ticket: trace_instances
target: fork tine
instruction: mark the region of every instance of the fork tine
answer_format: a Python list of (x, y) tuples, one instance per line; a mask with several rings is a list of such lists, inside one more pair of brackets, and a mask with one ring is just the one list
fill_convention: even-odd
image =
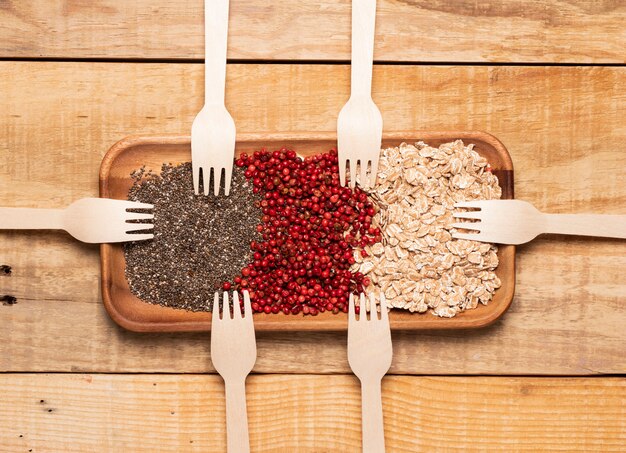
[(212, 168), (213, 184), (213, 188), (214, 190), (213, 195), (215, 196), (219, 195), (220, 191), (221, 173), (222, 173), (221, 168), (214, 168), (216, 167)]
[(480, 209), (482, 206), (481, 200), (473, 200), (471, 201), (466, 201), (458, 202), (453, 205), (456, 208), (469, 208)]
[(377, 308), (377, 304), (375, 296), (373, 293), (369, 293), (370, 309), (370, 320), (376, 322), (379, 320), (378, 315)]
[(233, 296), (233, 318), (236, 319), (242, 319), (241, 307), (240, 306), (239, 294), (237, 291), (233, 291), (232, 298)]
[(232, 178), (232, 165), (227, 165), (225, 168), (225, 195), (228, 196), (230, 191)]
[(154, 229), (154, 225), (150, 223), (131, 223), (125, 222), (126, 228), (126, 232), (129, 233), (135, 231), (141, 231), (150, 229)]
[(381, 320), (386, 324), (390, 323), (389, 322), (388, 317), (388, 308), (386, 303), (386, 299), (384, 295), (385, 294), (381, 292), (379, 295), (379, 301), (381, 313)]
[(367, 162), (369, 161), (360, 160), (360, 176), (359, 181), (360, 179), (360, 185), (363, 187), (369, 187), (368, 181), (367, 178), (367, 166), (368, 168)]
[(214, 292), (214, 299), (212, 307), (212, 328), (214, 331), (219, 321), (220, 315), (219, 296), (218, 292)]
[(376, 182), (377, 178), (379, 160), (378, 157), (377, 158), (370, 161), (371, 162), (369, 180), (370, 186), (368, 187), (373, 188)]
[(479, 241), (480, 235), (480, 233), (472, 234), (455, 233), (451, 235), (453, 238), (458, 239), (466, 240)]
[[(204, 174), (204, 172), (201, 167), (196, 165), (192, 165), (193, 183), (194, 191), (195, 195), (199, 195), (199, 189), (200, 173)], [(204, 187), (206, 187), (206, 184), (204, 184)]]
[(348, 309), (349, 317), (349, 321), (350, 323), (356, 321), (355, 305), (354, 298), (354, 294), (350, 294), (349, 297), (349, 311)]
[(364, 186), (368, 188), (372, 188), (374, 183), (373, 182), (373, 176), (371, 171), (372, 165), (372, 161), (367, 159), (366, 164), (366, 177), (364, 183), (363, 181)]
[(213, 171), (213, 168), (203, 169), (202, 175), (203, 187), (203, 192), (205, 196), (208, 196), (210, 192), (211, 178)]
[(453, 218), (464, 219), (480, 219), (483, 217), (484, 213), (481, 211), (468, 211), (466, 212), (457, 211), (453, 212)]
[(454, 223), (450, 225), (451, 227), (459, 229), (469, 230), (480, 231), (482, 230), (482, 226), (480, 222), (476, 223), (470, 222), (462, 222), (458, 223)]
[(232, 319), (231, 312), (230, 301), (228, 293), (224, 290), (223, 294), (222, 319), (227, 320), (228, 320)]
[(350, 188), (354, 189), (356, 184), (356, 172), (357, 160), (355, 159), (350, 159), (349, 162), (349, 167), (350, 179), (348, 183)]
[(343, 159), (340, 158), (338, 161), (340, 181), (340, 185), (342, 186), (346, 186), (346, 167), (348, 163), (347, 160)]
[(364, 293), (360, 293), (359, 296), (359, 307), (360, 305), (359, 321), (367, 321), (367, 306), (365, 297)]
[(134, 220), (150, 220), (154, 218), (154, 214), (152, 213), (142, 213), (130, 212), (126, 212), (125, 214), (125, 218), (126, 222), (128, 222)]
[(154, 238), (154, 234), (133, 234), (125, 233), (122, 238), (116, 241), (108, 241), (111, 242), (119, 242), (136, 241), (149, 240)]
[(153, 204), (138, 202), (133, 201), (119, 200), (123, 203), (121, 203), (125, 210), (132, 209), (146, 209), (150, 210), (154, 209), (154, 205)]
[(244, 318), (247, 318), (252, 319), (252, 314), (251, 303), (249, 293), (246, 289), (243, 293), (244, 301)]

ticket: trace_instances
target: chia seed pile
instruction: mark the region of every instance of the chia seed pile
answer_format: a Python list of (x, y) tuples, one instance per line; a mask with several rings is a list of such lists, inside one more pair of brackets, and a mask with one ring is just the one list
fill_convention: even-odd
[(131, 174), (135, 182), (129, 193), (129, 200), (154, 204), (154, 240), (125, 243), (126, 275), (132, 293), (145, 302), (195, 311), (210, 311), (215, 291), (221, 290), (224, 282), (232, 280), (252, 259), (251, 242), (261, 239), (257, 229), (262, 214), (257, 202), (259, 197), (253, 193), (252, 185), (245, 177), (242, 169), (235, 167), (233, 171), (230, 196), (194, 195), (191, 162), (177, 166), (163, 165), (160, 176), (142, 169)]

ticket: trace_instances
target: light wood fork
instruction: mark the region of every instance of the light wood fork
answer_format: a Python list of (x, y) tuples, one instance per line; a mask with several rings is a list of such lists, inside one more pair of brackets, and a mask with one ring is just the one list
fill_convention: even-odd
[(476, 231), (464, 233), (457, 232), (453, 234), (453, 238), (504, 244), (520, 244), (528, 242), (543, 233), (620, 238), (626, 238), (626, 215), (561, 214), (546, 214), (539, 211), (530, 203), (520, 200), (478, 200), (456, 203), (454, 207), (465, 209), (475, 209), (475, 211), (462, 211), (458, 209), (452, 214), (455, 218), (474, 221), (459, 222), (452, 224), (453, 228)]
[(237, 292), (233, 292), (233, 303), (231, 308), (227, 291), (223, 293), (223, 302), (221, 311), (219, 305), (219, 294), (215, 292), (212, 314), (211, 347), (211, 356), (214, 367), (224, 380), (225, 386), (227, 441), (227, 449), (229, 453), (246, 453), (250, 451), (245, 389), (245, 381), (247, 376), (253, 368), (257, 356), (255, 336), (250, 299), (248, 292), (244, 290), (244, 313), (241, 312), (239, 296)]
[(43, 229), (64, 230), (80, 241), (88, 243), (111, 243), (152, 239), (154, 234), (140, 233), (132, 233), (154, 228), (152, 223), (133, 223), (133, 222), (153, 219), (153, 214), (149, 212), (140, 213), (128, 212), (129, 209), (152, 210), (154, 205), (129, 201), (100, 198), (85, 198), (76, 201), (65, 209), (8, 208), (4, 207), (0, 208), (0, 229)]
[(392, 345), (387, 306), (383, 294), (380, 295), (380, 313), (377, 313), (376, 297), (370, 293), (370, 314), (368, 319), (366, 308), (366, 300), (364, 294), (360, 294), (359, 306), (360, 314), (356, 317), (354, 294), (349, 297), (348, 355), (349, 364), (353, 372), (359, 379), (361, 383), (362, 403), (362, 452), (367, 453), (379, 453), (385, 451), (383, 416), (381, 392), (381, 380), (390, 368), (392, 357)]
[(225, 190), (224, 194), (228, 195), (230, 190), (235, 148), (236, 132), (234, 120), (225, 106), (225, 91), (229, 0), (205, 0), (204, 6), (205, 18), (205, 104), (193, 121), (191, 133), (192, 168), (194, 192), (199, 195), (199, 183), (202, 176), (204, 195), (209, 195), (211, 174), (213, 174), (213, 195), (219, 195), (221, 181), (224, 183)]
[(346, 166), (349, 165), (349, 185), (354, 189), (357, 179), (357, 162), (360, 166), (359, 179), (359, 185), (366, 187), (373, 187), (376, 181), (382, 137), (383, 123), (382, 116), (371, 95), (376, 6), (376, 0), (352, 0), (352, 28), (351, 91), (350, 98), (339, 113), (337, 125), (339, 174), (341, 186), (347, 184)]

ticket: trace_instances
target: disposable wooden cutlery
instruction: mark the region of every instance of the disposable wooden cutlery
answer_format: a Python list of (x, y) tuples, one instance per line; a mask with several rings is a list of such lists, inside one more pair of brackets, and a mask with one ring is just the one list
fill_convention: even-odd
[(78, 240), (89, 243), (110, 243), (153, 239), (153, 234), (132, 232), (146, 230), (154, 228), (153, 223), (132, 223), (134, 222), (154, 219), (152, 213), (145, 213), (127, 212), (131, 209), (152, 210), (154, 205), (135, 202), (102, 198), (84, 198), (73, 203), (65, 209), (0, 208), (0, 229), (58, 229), (66, 231)]
[(387, 310), (384, 295), (380, 294), (380, 313), (377, 312), (376, 297), (371, 293), (369, 299), (370, 305), (369, 320), (366, 309), (366, 299), (364, 294), (360, 294), (359, 307), (360, 312), (357, 319), (355, 307), (354, 295), (350, 295), (349, 302), (348, 351), (349, 364), (353, 372), (359, 379), (361, 383), (362, 403), (362, 452), (367, 453), (377, 453), (385, 451), (383, 416), (381, 392), (381, 380), (390, 368), (392, 357), (392, 343)]
[(337, 125), (339, 171), (341, 184), (346, 186), (346, 166), (349, 166), (350, 178), (349, 183), (350, 187), (355, 188), (358, 162), (360, 166), (359, 179), (360, 186), (374, 186), (377, 177), (379, 157), (381, 147), (383, 123), (381, 113), (371, 97), (373, 58), (376, 6), (376, 0), (353, 0), (352, 4), (351, 71), (351, 93), (350, 98), (339, 113)]
[(228, 292), (224, 292), (221, 311), (219, 305), (219, 294), (215, 293), (213, 308), (211, 338), (211, 356), (214, 367), (224, 380), (225, 386), (227, 437), (227, 450), (231, 453), (249, 452), (249, 438), (245, 390), (245, 381), (247, 376), (253, 368), (257, 356), (255, 335), (249, 294), (246, 290), (243, 294), (244, 300), (244, 314), (241, 313), (239, 296), (237, 292), (233, 292), (233, 303), (231, 308)]
[(236, 132), (234, 121), (225, 106), (225, 87), (229, 0), (205, 0), (204, 4), (205, 20), (205, 104), (193, 121), (191, 135), (191, 140), (193, 183), (195, 193), (199, 195), (199, 182), (202, 177), (204, 195), (208, 195), (212, 172), (214, 195), (218, 195), (220, 190), (220, 180), (224, 183), (225, 195), (229, 194), (234, 156)]
[(545, 233), (620, 238), (626, 238), (626, 215), (561, 214), (546, 214), (539, 211), (530, 203), (519, 200), (479, 200), (456, 203), (455, 208), (474, 209), (476, 211), (454, 211), (453, 216), (462, 220), (473, 220), (453, 224), (453, 228), (476, 231), (472, 233), (463, 233), (457, 232), (453, 234), (454, 238), (505, 244), (522, 244), (530, 241), (540, 234)]

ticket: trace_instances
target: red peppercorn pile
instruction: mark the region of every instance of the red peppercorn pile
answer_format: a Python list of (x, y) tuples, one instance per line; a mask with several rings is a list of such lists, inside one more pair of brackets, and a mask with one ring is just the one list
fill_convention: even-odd
[(261, 241), (251, 243), (254, 261), (242, 269), (241, 275), (223, 285), (226, 291), (232, 288), (249, 290), (253, 308), (255, 312), (317, 315), (323, 311), (348, 312), (348, 294), (361, 291), (370, 281), (361, 274), (349, 272), (354, 261), (354, 249), (381, 241), (381, 231), (370, 224), (376, 211), (365, 193), (358, 188), (354, 190), (339, 185), (337, 150), (300, 159), (293, 150), (282, 149), (274, 152), (258, 151), (251, 156), (243, 154), (236, 161), (237, 167), (245, 167), (245, 176), (253, 181), (253, 191), (264, 195), (259, 203), (263, 213), (262, 222), (257, 228), (263, 237)]

